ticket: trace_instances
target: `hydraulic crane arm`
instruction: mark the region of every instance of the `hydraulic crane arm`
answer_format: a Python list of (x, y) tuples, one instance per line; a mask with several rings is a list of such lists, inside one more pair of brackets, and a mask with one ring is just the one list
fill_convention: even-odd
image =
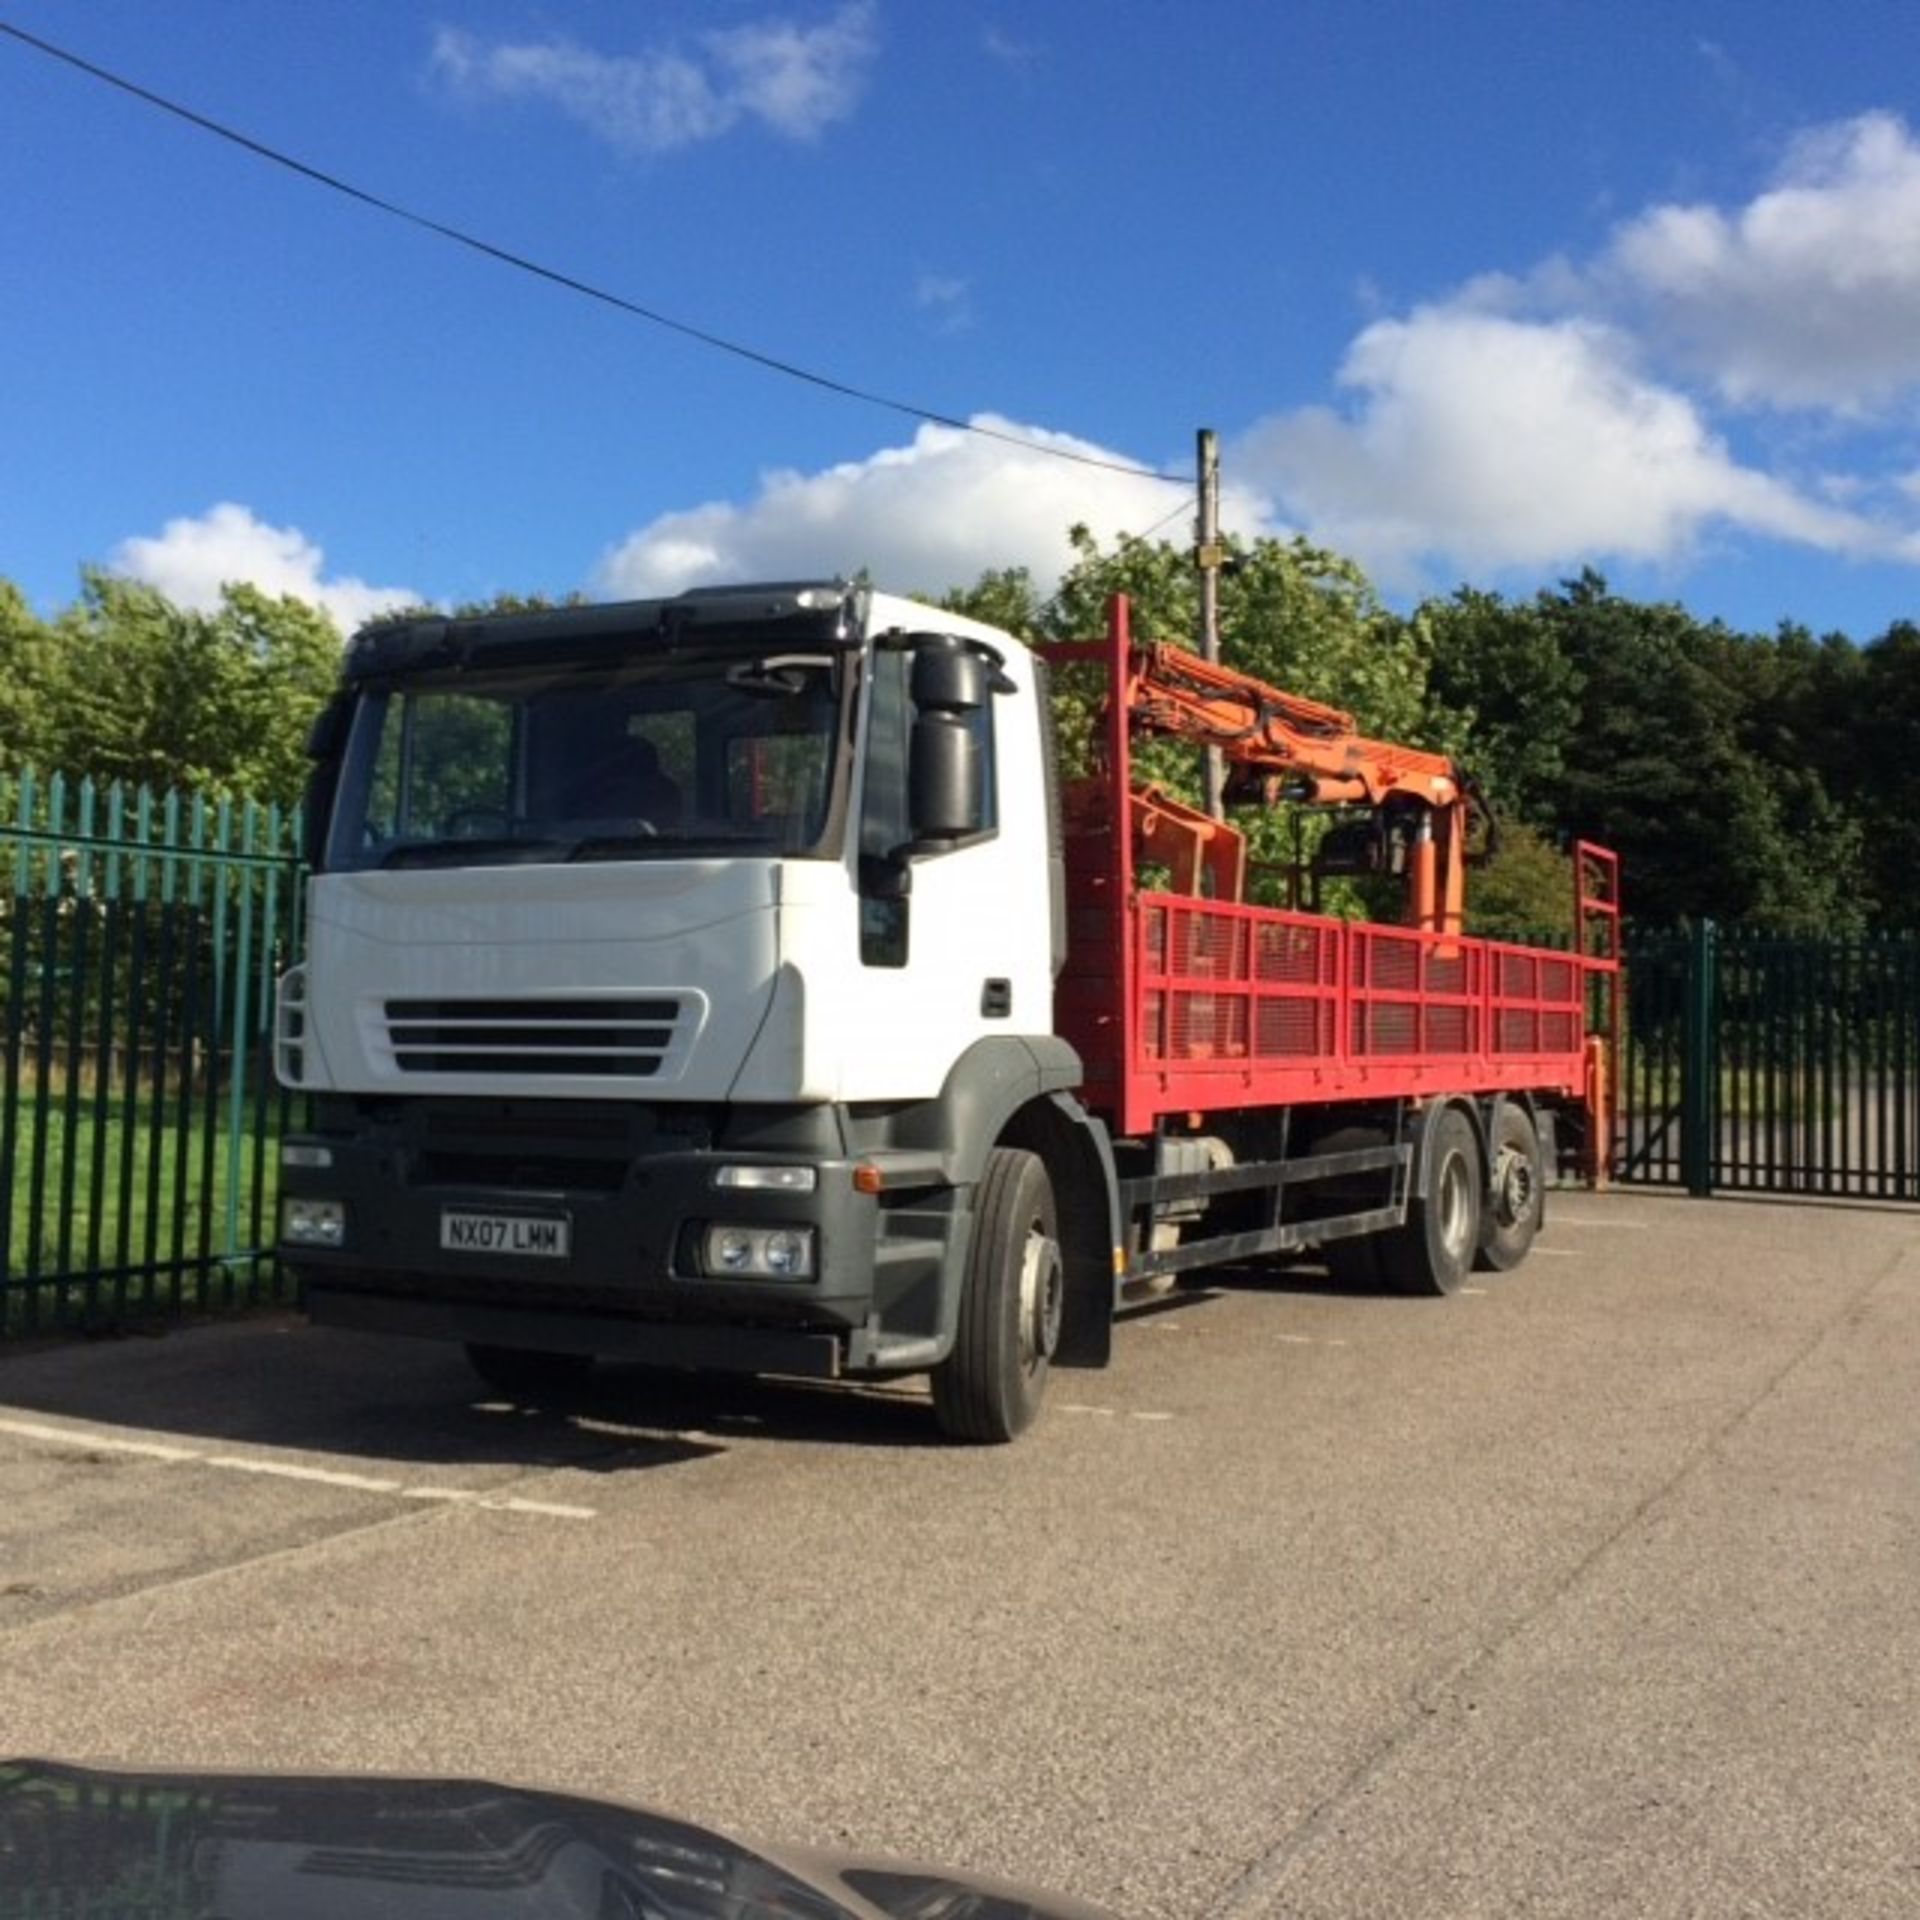
[(1480, 803), (1475, 783), (1447, 756), (1361, 736), (1351, 715), (1170, 645), (1152, 644), (1131, 650), (1125, 697), (1131, 721), (1140, 730), (1218, 748), (1232, 768), (1230, 792), (1317, 805), (1407, 805), (1415, 809), (1408, 873), (1408, 923), (1434, 931), (1460, 931), (1464, 923), (1467, 817)]
[(1337, 803), (1359, 800), (1377, 805), (1393, 794), (1407, 795), (1433, 807), (1446, 807), (1465, 797), (1472, 784), (1448, 756), (1362, 737), (1351, 715), (1164, 643), (1136, 650), (1126, 695), (1135, 723), (1144, 730), (1219, 748), (1228, 761), (1244, 768), (1313, 783), (1315, 791), (1287, 796)]

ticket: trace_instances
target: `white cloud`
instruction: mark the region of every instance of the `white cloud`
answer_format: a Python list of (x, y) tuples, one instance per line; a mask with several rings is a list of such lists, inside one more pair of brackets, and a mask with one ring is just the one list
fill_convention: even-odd
[(1620, 293), (1731, 402), (1853, 410), (1889, 401), (1920, 384), (1920, 145), (1900, 118), (1882, 111), (1813, 130), (1792, 144), (1774, 185), (1731, 213), (1703, 204), (1655, 206), (1618, 229), (1596, 273), (1596, 294)]
[[(1087, 467), (954, 429), (925, 424), (909, 444), (810, 474), (784, 470), (763, 476), (757, 496), (744, 503), (717, 502), (659, 517), (618, 543), (601, 561), (595, 584), (609, 595), (645, 597), (719, 581), (868, 573), (893, 590), (935, 592), (970, 583), (986, 568), (1025, 565), (1048, 587), (1071, 561), (1067, 530), (1079, 522), (1108, 539), (1122, 531), (1144, 533), (1181, 506), (1178, 491), (1162, 482)], [(975, 424), (1087, 456), (1120, 458), (1091, 443), (982, 414)], [(1262, 502), (1235, 491), (1223, 505), (1228, 523), (1248, 531), (1265, 531)]]
[(534, 99), (552, 105), (619, 149), (640, 154), (662, 153), (719, 136), (749, 119), (787, 137), (807, 141), (852, 114), (876, 49), (873, 0), (851, 0), (823, 22), (809, 27), (778, 19), (699, 35), (687, 49), (672, 47), (621, 55), (604, 54), (564, 38), (518, 44), (488, 44), (467, 31), (443, 26), (435, 36), (431, 70), (455, 92), (470, 99)]
[[(1886, 449), (1874, 430), (1900, 424), (1920, 387), (1920, 145), (1897, 117), (1879, 112), (1811, 131), (1792, 143), (1772, 184), (1740, 206), (1660, 204), (1619, 225), (1595, 259), (1550, 258), (1521, 273), (1481, 273), (1443, 299), (1368, 325), (1351, 341), (1340, 371), (1341, 405), (1299, 408), (1258, 423), (1238, 448), (1241, 464), (1289, 513), (1399, 586), (1429, 584), (1437, 568), (1540, 569), (1593, 559), (1682, 564), (1702, 541), (1727, 531), (1855, 558), (1916, 559), (1920, 541), (1896, 476), (1872, 471)], [(1798, 478), (1737, 452), (1728, 436), (1751, 406), (1823, 410), (1817, 441), (1822, 468)]]
[(199, 516), (169, 520), (158, 537), (130, 537), (118, 546), (108, 560), (111, 570), (151, 585), (182, 607), (209, 612), (219, 609), (224, 584), (248, 583), (273, 596), (291, 595), (325, 608), (344, 635), (381, 612), (419, 603), (423, 596), (403, 587), (374, 587), (353, 576), (326, 575), (324, 552), (296, 528), (270, 526), (242, 505), (223, 501)]
[(1021, 39), (990, 23), (982, 33), (982, 48), (992, 60), (1026, 77), (1044, 55), (1044, 48), (1038, 42)]
[(916, 278), (913, 293), (914, 306), (929, 317), (935, 331), (945, 334), (960, 333), (972, 327), (974, 319), (969, 282), (963, 278), (922, 271)]
[(874, 9), (868, 0), (843, 6), (824, 25), (803, 29), (789, 23), (771, 22), (708, 34), (706, 44), (723, 77), (724, 94), (777, 130), (797, 139), (812, 138), (831, 123), (848, 117), (858, 99), (874, 49)]
[[(1595, 256), (1550, 258), (1522, 271), (1481, 273), (1445, 296), (1393, 316), (1373, 311), (1347, 347), (1331, 403), (1276, 412), (1234, 438), (1227, 469), (1241, 481), (1235, 521), (1242, 532), (1275, 531), (1277, 516), (1361, 561), (1394, 588), (1418, 591), (1457, 577), (1628, 562), (1676, 571), (1726, 542), (1781, 543), (1843, 559), (1920, 564), (1920, 482), (1911, 471), (1912, 402), (1920, 396), (1920, 142), (1896, 116), (1872, 113), (1802, 136), (1765, 189), (1734, 206), (1659, 204), (1620, 224)], [(973, 578), (983, 567), (1022, 563), (1050, 583), (1069, 558), (1063, 532), (1080, 519), (1102, 534), (1151, 531), (1170, 505), (1154, 486), (929, 427), (908, 444), (821, 472), (768, 474), (754, 497), (662, 515), (604, 556), (598, 582), (610, 592), (657, 593), (718, 579), (869, 569), (890, 584), (934, 590)], [(914, 296), (930, 316), (964, 305), (964, 286), (926, 273)], [(1822, 411), (1788, 436), (1751, 418), (1759, 403)]]
[(1262, 421), (1237, 446), (1236, 463), (1320, 538), (1402, 584), (1413, 583), (1435, 559), (1472, 568), (1548, 567), (1602, 556), (1657, 562), (1680, 560), (1703, 531), (1715, 524), (1849, 554), (1889, 549), (1892, 540), (1867, 521), (1812, 500), (1782, 481), (1737, 461), (1684, 394), (1639, 373), (1624, 339), (1593, 320), (1530, 321), (1453, 303), (1368, 326), (1350, 347), (1339, 378), (1356, 398), (1348, 411), (1308, 407)]

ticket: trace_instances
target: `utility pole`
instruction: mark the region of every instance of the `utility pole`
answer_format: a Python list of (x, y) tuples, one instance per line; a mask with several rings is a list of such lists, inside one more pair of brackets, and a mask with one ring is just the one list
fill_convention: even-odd
[[(1198, 497), (1199, 505), (1195, 557), (1200, 579), (1199, 652), (1206, 661), (1218, 663), (1220, 655), (1218, 596), (1223, 552), (1219, 534), (1220, 474), (1218, 439), (1214, 430), (1202, 428), (1197, 435)], [(1225, 763), (1220, 748), (1211, 745), (1205, 749), (1205, 808), (1214, 820), (1224, 820)]]

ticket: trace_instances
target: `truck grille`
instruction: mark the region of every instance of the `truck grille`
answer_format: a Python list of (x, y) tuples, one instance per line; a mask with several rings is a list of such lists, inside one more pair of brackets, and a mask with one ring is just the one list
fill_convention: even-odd
[(398, 999), (385, 1002), (387, 1036), (396, 1065), (402, 1072), (647, 1077), (660, 1071), (683, 1010), (677, 997), (546, 999)]

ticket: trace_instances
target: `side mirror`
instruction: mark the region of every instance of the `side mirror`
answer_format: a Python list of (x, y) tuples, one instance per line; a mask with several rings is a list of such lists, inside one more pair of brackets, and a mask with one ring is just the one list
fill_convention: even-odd
[(909, 756), (909, 815), (915, 841), (941, 842), (960, 839), (982, 830), (984, 820), (982, 764), (978, 741), (962, 718), (948, 713), (922, 713), (913, 724)]
[(923, 635), (914, 643), (909, 691), (915, 711), (908, 756), (908, 812), (915, 843), (943, 844), (980, 832), (985, 824), (984, 766), (981, 744), (973, 719), (989, 706), (995, 689), (995, 665), (984, 653), (949, 635)]
[(981, 653), (950, 636), (929, 635), (919, 638), (913, 652), (910, 688), (913, 705), (920, 712), (964, 713), (984, 707), (991, 700), (995, 675), (993, 664)]

